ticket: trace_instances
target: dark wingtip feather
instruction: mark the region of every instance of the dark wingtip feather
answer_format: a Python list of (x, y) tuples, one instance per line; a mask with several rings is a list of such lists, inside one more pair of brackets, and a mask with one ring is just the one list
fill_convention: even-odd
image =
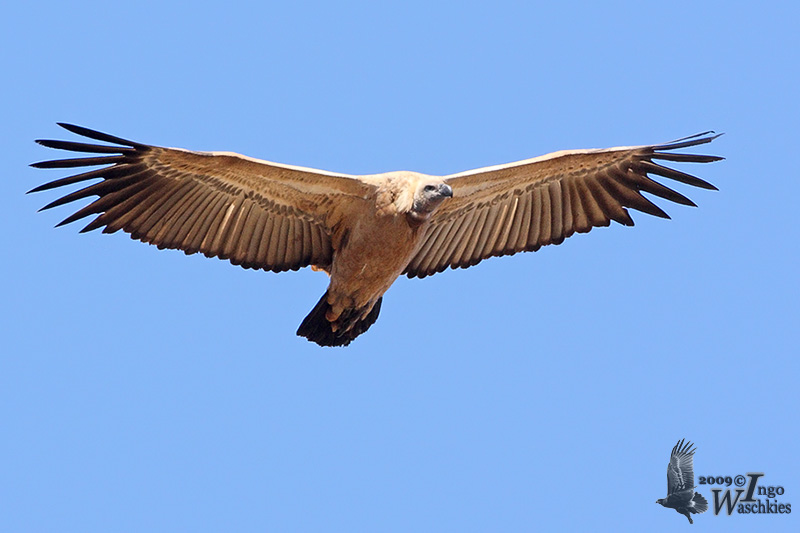
[(82, 143), (69, 141), (46, 139), (36, 139), (36, 143), (49, 148), (55, 149), (89, 153), (132, 153), (135, 151), (133, 148)]
[[(77, 198), (70, 198), (76, 193), (72, 193), (72, 194), (61, 197), (49, 203), (43, 207), (39, 209), (39, 212), (47, 210), (63, 205), (72, 201)], [(79, 190), (75, 192), (80, 192)]]
[(654, 174), (690, 185), (709, 190), (718, 190), (718, 188), (712, 184), (695, 176), (685, 173), (681, 171), (660, 165), (651, 161), (641, 161), (639, 164), (642, 170), (649, 174)]
[(120, 172), (128, 172), (133, 173), (136, 167), (129, 167), (124, 169), (120, 167), (106, 167), (89, 171), (79, 174), (70, 176), (52, 181), (36, 187), (27, 192), (38, 192), (52, 189), (63, 186), (99, 178), (111, 178), (115, 173), (115, 168)]
[[(92, 220), (92, 221), (81, 229), (78, 233), (86, 233), (94, 230), (106, 225), (106, 220), (102, 219), (102, 215)], [(84, 217), (79, 217), (82, 218)]]
[(119, 155), (117, 156), (107, 156), (80, 158), (53, 160), (49, 160), (37, 162), (30, 165), (35, 168), (41, 168), (45, 169), (54, 168), (71, 168), (83, 166), (91, 166), (108, 165), (125, 161), (125, 155)]
[[(56, 228), (66, 225), (74, 221), (75, 219), (71, 215), (54, 226)], [(46, 208), (41, 208), (44, 209)]]
[(651, 212), (647, 213), (650, 214), (654, 216), (668, 220), (671, 220), (671, 216), (660, 208), (657, 208), (657, 210), (652, 210), (655, 212)]
[(41, 185), (34, 188), (26, 192), (26, 194), (41, 192), (47, 190), (55, 188), (61, 185), (67, 178), (58, 180)]
[(676, 162), (701, 163), (706, 163), (719, 161), (725, 159), (720, 156), (693, 154), (689, 154), (666, 152), (652, 152), (650, 155), (651, 158)]
[(107, 134), (98, 131), (68, 123), (58, 122), (57, 124), (61, 127), (73, 133), (96, 140), (128, 146), (141, 150), (145, 150), (149, 148), (148, 146), (143, 144)]
[(44, 184), (36, 187), (26, 192), (26, 194), (40, 192), (48, 189), (46, 185), (48, 184)]
[(681, 138), (659, 145), (653, 146), (652, 150), (672, 150), (709, 143), (725, 134), (723, 133), (716, 134), (714, 130), (710, 130), (705, 132), (700, 133), (686, 137)]

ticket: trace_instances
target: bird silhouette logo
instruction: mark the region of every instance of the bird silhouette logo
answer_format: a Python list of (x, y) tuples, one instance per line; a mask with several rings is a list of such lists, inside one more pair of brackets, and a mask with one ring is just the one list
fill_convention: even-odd
[(700, 494), (694, 492), (694, 485), (693, 458), (695, 451), (691, 442), (684, 444), (685, 438), (676, 444), (671, 453), (670, 460), (667, 468), (668, 492), (667, 498), (659, 499), (655, 502), (665, 507), (674, 509), (679, 513), (687, 517), (690, 523), (694, 523), (690, 515), (705, 512), (708, 508), (708, 501)]

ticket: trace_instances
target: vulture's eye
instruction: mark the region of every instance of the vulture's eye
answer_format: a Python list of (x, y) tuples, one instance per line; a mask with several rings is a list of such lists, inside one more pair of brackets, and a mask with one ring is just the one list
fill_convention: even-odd
[(436, 186), (432, 185), (427, 185), (424, 187), (424, 191), (427, 192), (432, 192), (436, 190)]

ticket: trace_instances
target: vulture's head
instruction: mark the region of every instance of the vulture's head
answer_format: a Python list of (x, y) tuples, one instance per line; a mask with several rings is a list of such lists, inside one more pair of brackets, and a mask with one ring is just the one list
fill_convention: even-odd
[(666, 507), (666, 500), (664, 499), (659, 499), (654, 503), (660, 504)]
[(451, 186), (441, 181), (430, 181), (426, 180), (420, 182), (417, 186), (414, 196), (412, 208), (412, 213), (419, 218), (424, 219), (438, 207), (444, 199), (452, 197), (453, 193)]

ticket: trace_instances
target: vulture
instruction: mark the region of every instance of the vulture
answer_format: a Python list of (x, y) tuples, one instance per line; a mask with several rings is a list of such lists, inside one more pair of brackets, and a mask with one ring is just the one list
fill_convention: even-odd
[(706, 163), (723, 158), (674, 151), (707, 143), (718, 137), (711, 131), (659, 145), (564, 151), (507, 164), (477, 169), (441, 177), (408, 171), (395, 171), (372, 175), (348, 175), (270, 162), (228, 152), (201, 152), (141, 144), (79, 126), (59, 123), (65, 130), (103, 144), (56, 140), (37, 140), (46, 147), (91, 155), (33, 163), (32, 167), (66, 169), (100, 166), (35, 187), (30, 193), (86, 182), (90, 184), (58, 198), (41, 209), (47, 209), (90, 197), (98, 197), (63, 220), (58, 226), (96, 215), (81, 232), (102, 228), (105, 234), (121, 230), (146, 243), (227, 260), (242, 267), (279, 272), (310, 266), (331, 276), (327, 290), (301, 324), (296, 333), (322, 346), (345, 346), (368, 329), (378, 318), (383, 295), (399, 275), (422, 278), (453, 268), (466, 268), (490, 257), (538, 250), (541, 246), (561, 243), (566, 237), (615, 222), (632, 227), (629, 208), (667, 219), (668, 215), (641, 193), (646, 193), (684, 205), (696, 206), (691, 200), (656, 180), (666, 178), (705, 189), (716, 189), (713, 185), (661, 162)]
[(708, 501), (700, 494), (694, 492), (693, 456), (696, 450), (692, 448), (692, 442), (684, 444), (683, 438), (672, 450), (667, 470), (668, 484), (668, 498), (659, 499), (655, 502), (667, 508), (673, 508), (679, 513), (687, 517), (690, 523), (694, 523), (690, 515), (705, 512), (708, 508)]

